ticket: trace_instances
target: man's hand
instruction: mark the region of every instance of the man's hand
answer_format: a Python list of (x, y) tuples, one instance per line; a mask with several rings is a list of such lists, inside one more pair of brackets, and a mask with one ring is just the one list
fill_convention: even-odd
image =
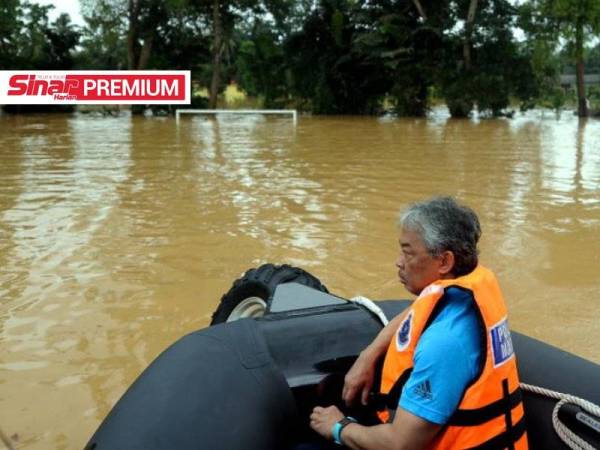
[(396, 331), (410, 310), (408, 307), (405, 311), (399, 314), (386, 325), (379, 333), (375, 339), (366, 349), (362, 351), (346, 376), (343, 390), (342, 397), (346, 404), (350, 406), (354, 403), (357, 396), (360, 395), (361, 402), (366, 406), (369, 394), (373, 384), (377, 361), (384, 355)]
[(335, 423), (343, 419), (345, 417), (338, 408), (334, 406), (330, 406), (325, 408), (316, 406), (314, 409), (310, 417), (310, 424), (311, 428), (324, 437), (331, 440), (333, 438), (332, 433), (332, 429)]
[(368, 353), (363, 352), (359, 356), (349, 371), (346, 375), (342, 394), (342, 398), (347, 405), (351, 406), (359, 395), (363, 405), (367, 405), (368, 397), (372, 387), (374, 379), (376, 358), (372, 358)]

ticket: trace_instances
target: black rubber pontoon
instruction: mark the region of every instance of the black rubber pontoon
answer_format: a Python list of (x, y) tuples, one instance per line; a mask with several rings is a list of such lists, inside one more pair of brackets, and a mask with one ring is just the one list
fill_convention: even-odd
[[(317, 404), (338, 403), (343, 375), (363, 348), (368, 345), (381, 328), (379, 321), (369, 312), (340, 298), (293, 283), (278, 286), (268, 315), (260, 319), (246, 319), (207, 328), (185, 336), (162, 353), (142, 374), (118, 402), (88, 443), (85, 450), (236, 450), (258, 450), (285, 449), (298, 440), (310, 437), (307, 421), (309, 411)], [(600, 405), (600, 366), (513, 331), (513, 340), (522, 381), (581, 397)], [(551, 415), (555, 400), (525, 392), (524, 401), (531, 449), (558, 449), (567, 448), (553, 431)], [(600, 433), (576, 418), (576, 407), (567, 407), (561, 412), (592, 445), (600, 447)], [(392, 318), (408, 306), (408, 301), (384, 301), (377, 304)], [(367, 416), (369, 411), (352, 411), (357, 416)]]

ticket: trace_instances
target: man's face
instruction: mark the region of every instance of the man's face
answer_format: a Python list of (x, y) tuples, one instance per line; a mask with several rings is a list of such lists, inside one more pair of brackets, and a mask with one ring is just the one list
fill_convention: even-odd
[(402, 229), (400, 235), (400, 252), (396, 265), (398, 269), (398, 275), (401, 282), (409, 292), (419, 295), (424, 288), (430, 284), (444, 277), (443, 256), (431, 256), (425, 246), (419, 233), (406, 229)]

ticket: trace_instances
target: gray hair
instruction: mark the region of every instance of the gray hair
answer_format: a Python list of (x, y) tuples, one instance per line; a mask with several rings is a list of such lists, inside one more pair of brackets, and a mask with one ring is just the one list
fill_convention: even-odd
[(437, 256), (448, 250), (453, 252), (455, 259), (455, 264), (452, 272), (456, 277), (468, 274), (477, 267), (478, 259), (477, 243), (481, 235), (481, 228), (477, 215), (471, 208), (458, 204), (452, 197), (435, 197), (426, 201), (412, 204), (400, 214), (399, 224), (402, 228), (419, 233), (428, 252), (433, 256)]

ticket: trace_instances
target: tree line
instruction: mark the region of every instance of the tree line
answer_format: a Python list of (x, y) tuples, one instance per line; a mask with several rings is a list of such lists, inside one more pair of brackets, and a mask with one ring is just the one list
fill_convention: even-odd
[(319, 114), (378, 114), (387, 109), (401, 116), (423, 116), (434, 102), (445, 101), (453, 117), (466, 117), (475, 109), (491, 115), (503, 115), (512, 104), (524, 109), (539, 105), (560, 108), (568, 98), (558, 79), (563, 72), (576, 74), (576, 103), (579, 116), (588, 116), (589, 101), (600, 101), (600, 90), (584, 86), (585, 70), (600, 72), (600, 2), (596, 0), (530, 0), (521, 4), (506, 0), (80, 0), (85, 25), (76, 27), (66, 13), (52, 21), (48, 18), (52, 7), (17, 0), (0, 1), (0, 69), (191, 69), (193, 85), (208, 88), (208, 99), (194, 95), (193, 105), (215, 107), (224, 85), (234, 80), (249, 95), (260, 99), (265, 107), (293, 107)]

